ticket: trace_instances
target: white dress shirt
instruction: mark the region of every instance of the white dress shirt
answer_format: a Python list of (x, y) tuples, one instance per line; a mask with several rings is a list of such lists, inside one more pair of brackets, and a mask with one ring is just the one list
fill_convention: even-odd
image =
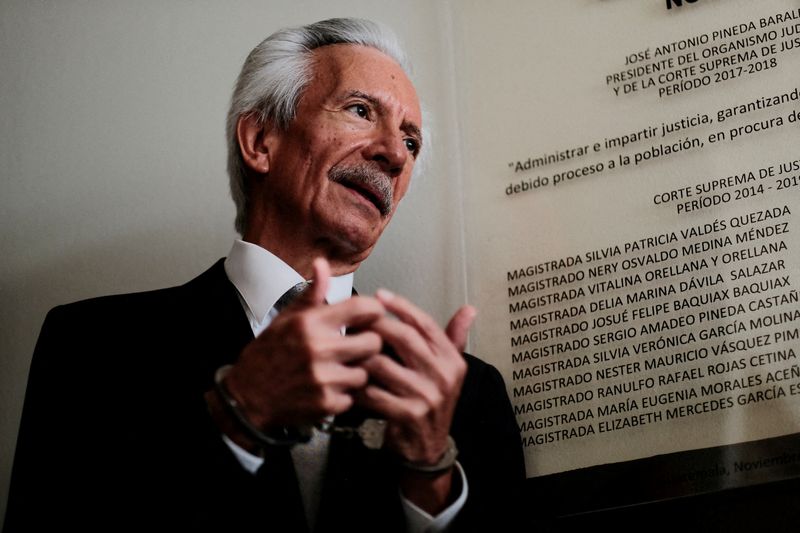
[[(237, 290), (244, 310), (254, 335), (258, 335), (267, 328), (277, 313), (273, 306), (286, 291), (305, 280), (285, 262), (262, 247), (237, 239), (224, 263), (225, 273)], [(315, 429), (310, 442), (293, 446), (291, 452), (298, 478), (299, 486), (308, 523), (312, 531), (319, 506), (323, 476), (327, 463), (330, 435)], [(435, 533), (445, 531), (466, 501), (468, 489), (466, 477), (460, 465), (455, 463), (461, 478), (462, 493), (450, 506), (434, 517), (401, 496), (409, 532), (418, 533), (426, 532)], [(352, 295), (353, 273), (331, 278), (326, 298), (329, 304), (339, 303)], [(223, 435), (223, 439), (246, 470), (254, 474), (263, 463), (263, 459), (248, 452)]]

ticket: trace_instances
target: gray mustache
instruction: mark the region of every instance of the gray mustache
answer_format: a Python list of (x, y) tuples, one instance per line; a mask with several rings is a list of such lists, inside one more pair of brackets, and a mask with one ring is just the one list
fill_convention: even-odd
[(331, 181), (352, 187), (363, 191), (366, 190), (370, 192), (370, 196), (375, 202), (382, 216), (386, 216), (391, 213), (393, 204), (393, 190), (390, 178), (385, 174), (373, 166), (363, 164), (349, 167), (334, 166), (328, 173), (328, 177)]

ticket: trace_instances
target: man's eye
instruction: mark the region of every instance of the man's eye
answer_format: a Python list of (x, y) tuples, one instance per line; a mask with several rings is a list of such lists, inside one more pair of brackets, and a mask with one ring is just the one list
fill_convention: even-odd
[(346, 109), (362, 118), (368, 118), (369, 114), (369, 111), (366, 105), (358, 103), (359, 104), (354, 104), (347, 107)]
[(409, 152), (415, 155), (419, 152), (420, 145), (419, 144), (415, 139), (412, 139), (408, 138), (410, 139), (405, 139), (405, 144)]

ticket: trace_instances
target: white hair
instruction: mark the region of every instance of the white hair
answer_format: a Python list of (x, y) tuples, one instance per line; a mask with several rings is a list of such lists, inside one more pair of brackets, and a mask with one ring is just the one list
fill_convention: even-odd
[(268, 37), (252, 50), (245, 61), (236, 83), (227, 117), (226, 130), (228, 153), (227, 169), (229, 174), (231, 194), (237, 209), (235, 226), (240, 235), (244, 233), (250, 205), (246, 169), (241, 154), (237, 136), (237, 124), (240, 116), (253, 115), (263, 123), (272, 122), (275, 127), (286, 129), (294, 118), (299, 99), (312, 74), (312, 51), (323, 46), (335, 44), (356, 44), (375, 48), (395, 60), (408, 75), (409, 69), (405, 55), (395, 35), (383, 26), (367, 20), (348, 18), (335, 18), (300, 27), (283, 29)]

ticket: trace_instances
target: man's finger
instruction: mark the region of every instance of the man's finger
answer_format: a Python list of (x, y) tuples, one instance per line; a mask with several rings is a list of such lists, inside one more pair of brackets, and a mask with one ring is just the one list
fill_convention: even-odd
[(435, 320), (408, 300), (385, 289), (380, 289), (376, 292), (376, 296), (386, 309), (394, 314), (403, 322), (413, 327), (430, 343), (441, 348), (452, 344), (461, 352), (465, 347), (469, 329), (477, 313), (476, 309), (471, 306), (462, 306), (451, 319), (445, 331), (441, 329)]
[(453, 344), (460, 352), (464, 351), (466, 344), (469, 330), (477, 314), (477, 310), (473, 307), (469, 305), (465, 305), (458, 309), (449, 322), (445, 330), (448, 337)]
[(389, 311), (395, 315), (403, 322), (413, 327), (429, 342), (436, 342), (442, 340), (437, 337), (444, 337), (442, 330), (435, 320), (408, 300), (381, 287), (376, 293), (376, 297), (386, 308)]
[(307, 288), (299, 294), (291, 301), (290, 306), (294, 308), (307, 308), (317, 306), (324, 304), (330, 281), (330, 266), (326, 259), (322, 257), (317, 257), (312, 264), (313, 272)]
[(381, 387), (369, 384), (363, 388), (355, 391), (354, 395), (358, 404), (383, 416), (389, 420), (402, 419), (408, 419), (407, 410), (404, 404), (410, 401), (399, 396)]
[(340, 363), (352, 363), (375, 355), (379, 353), (382, 347), (382, 339), (375, 333), (370, 331), (367, 331), (356, 334), (342, 337), (336, 341), (335, 345), (331, 347), (330, 355)]
[(317, 257), (313, 262), (313, 282), (309, 290), (309, 302), (313, 305), (324, 304), (329, 285), (331, 272), (329, 262), (324, 257)]
[(384, 316), (370, 325), (370, 330), (376, 332), (387, 344), (393, 348), (396, 356), (400, 358), (405, 365), (413, 369), (421, 369), (429, 372), (433, 364), (431, 348), (414, 327), (388, 316)]
[(379, 354), (362, 362), (359, 366), (368, 372), (371, 380), (397, 396), (421, 396), (425, 392), (430, 393), (434, 385), (418, 373), (398, 363), (387, 355)]
[(328, 362), (319, 364), (317, 379), (325, 386), (333, 387), (338, 390), (358, 389), (363, 387), (368, 383), (369, 375), (365, 368), (357, 367), (351, 367), (333, 362)]
[(320, 321), (329, 326), (337, 328), (343, 327), (360, 329), (359, 326), (367, 326), (384, 315), (386, 311), (383, 305), (376, 298), (361, 296), (355, 296), (338, 303), (322, 307), (317, 310)]

